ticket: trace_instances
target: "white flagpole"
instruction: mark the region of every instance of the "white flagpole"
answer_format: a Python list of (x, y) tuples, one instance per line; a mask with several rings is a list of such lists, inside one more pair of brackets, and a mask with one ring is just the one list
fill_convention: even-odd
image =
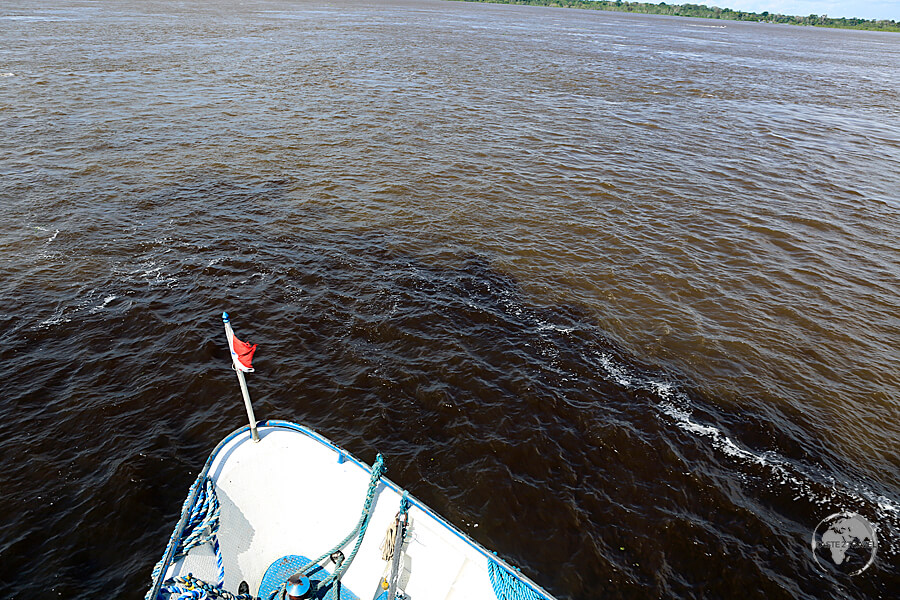
[(233, 331), (230, 323), (230, 319), (227, 312), (223, 312), (222, 316), (224, 324), (230, 352), (232, 360), (232, 365), (237, 375), (240, 385), (247, 414), (250, 424), (251, 435), (254, 442), (258, 442), (260, 438), (258, 434), (255, 416), (253, 410), (247, 386), (243, 372), (238, 364), (238, 358), (232, 346)]

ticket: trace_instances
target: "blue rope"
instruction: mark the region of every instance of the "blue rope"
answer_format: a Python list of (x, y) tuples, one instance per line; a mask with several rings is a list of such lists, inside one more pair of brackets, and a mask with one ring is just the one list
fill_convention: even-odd
[(207, 477), (192, 508), (191, 515), (182, 535), (182, 539), (176, 552), (175, 558), (186, 555), (193, 547), (215, 540), (215, 535), (218, 530), (220, 509), (219, 503), (215, 492), (213, 482)]
[(498, 600), (548, 600), (544, 595), (539, 593), (501, 565), (496, 561), (488, 557), (488, 567), (491, 583), (495, 594)]
[(224, 582), (225, 576), (223, 559), (217, 537), (215, 536), (212, 537), (213, 547), (216, 558), (218, 576), (217, 583), (217, 587), (221, 590), (224, 586)]
[[(187, 519), (172, 557), (172, 561), (185, 555), (196, 546), (211, 542), (215, 553), (218, 573), (217, 588), (221, 590), (225, 577), (223, 560), (216, 534), (219, 528), (220, 506), (212, 480), (203, 475), (192, 484), (191, 493), (196, 490), (196, 494), (189, 493), (182, 510), (182, 515), (187, 515)], [(205, 598), (207, 594), (200, 596), (193, 595), (192, 590), (177, 591), (178, 586), (168, 585), (164, 588), (160, 588), (161, 592), (166, 591), (170, 594), (179, 593), (178, 599)], [(153, 569), (152, 578), (156, 580), (162, 568), (164, 556)], [(188, 502), (194, 495), (194, 502), (188, 508)], [(150, 600), (151, 591), (146, 595), (145, 600)], [(170, 543), (174, 542), (175, 533), (174, 531)], [(190, 595), (183, 595), (189, 591)]]
[[(163, 583), (161, 576), (162, 572), (168, 569), (174, 559), (173, 557), (178, 543), (181, 539), (188, 517), (188, 512), (195, 503), (201, 481), (205, 480), (213, 462), (220, 450), (233, 440), (249, 431), (250, 426), (243, 426), (230, 434), (220, 441), (208, 458), (197, 478), (190, 488), (188, 495), (183, 504), (181, 515), (167, 543), (162, 559), (154, 568), (152, 575), (152, 585), (145, 596), (145, 600), (151, 600), (156, 598)], [(264, 424), (269, 424), (268, 420)]]
[(323, 587), (329, 585), (335, 580), (340, 578), (352, 562), (363, 540), (371, 515), (371, 507), (377, 486), (386, 469), (384, 463), (382, 455), (378, 454), (372, 468), (370, 481), (360, 520), (356, 526), (345, 539), (302, 570), (301, 574), (305, 575), (315, 567), (321, 561), (342, 549), (356, 535), (357, 541), (351, 553), (335, 570), (331, 575), (322, 582)]
[[(352, 562), (359, 549), (368, 526), (371, 515), (371, 507), (379, 481), (386, 470), (382, 454), (378, 454), (371, 470), (371, 475), (367, 493), (359, 521), (352, 531), (340, 542), (331, 549), (301, 569), (297, 574), (306, 576), (317, 567), (319, 563), (337, 553), (355, 537), (357, 537), (356, 543), (348, 558), (338, 563), (333, 573), (324, 579), (319, 585), (319, 589), (323, 589), (334, 582), (339, 580)], [(280, 587), (275, 589), (270, 596), (270, 600), (287, 587), (285, 582)]]
[[(171, 535), (166, 547), (163, 558), (155, 565), (152, 571), (151, 578), (154, 582), (157, 582), (165, 560), (165, 556), (169, 553), (169, 548), (180, 542), (180, 535), (178, 540), (175, 539), (179, 532), (177, 524), (175, 530)], [(188, 505), (191, 499), (196, 493), (195, 491), (199, 484), (200, 477), (191, 486), (188, 495), (183, 504), (181, 513), (182, 517), (189, 511), (192, 505)], [(145, 600), (150, 600), (153, 593), (153, 588), (150, 589), (145, 596)]]
[(209, 600), (209, 595), (206, 590), (200, 589), (191, 589), (176, 585), (167, 585), (160, 588), (160, 593), (168, 594), (168, 600)]
[(188, 576), (171, 578), (160, 590), (160, 594), (168, 594), (167, 600), (211, 600), (215, 599), (236, 600), (256, 600), (249, 594), (236, 595), (211, 584), (196, 578), (191, 574), (186, 575)]
[(401, 497), (400, 507), (395, 519), (397, 531), (392, 550), (390, 579), (387, 592), (387, 600), (394, 600), (397, 596), (397, 588), (399, 581), (399, 569), (403, 545), (408, 523), (408, 512), (410, 505), (407, 492), (403, 491)]

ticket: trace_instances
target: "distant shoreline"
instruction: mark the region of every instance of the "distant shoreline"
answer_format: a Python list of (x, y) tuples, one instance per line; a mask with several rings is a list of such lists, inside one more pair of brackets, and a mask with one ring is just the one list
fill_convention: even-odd
[(657, 4), (638, 2), (594, 0), (459, 0), (469, 2), (484, 2), (488, 3), (530, 5), (649, 14), (655, 14), (724, 20), (749, 21), (832, 28), (875, 31), (900, 32), (900, 23), (893, 20), (869, 20), (858, 18), (833, 18), (823, 15), (796, 16), (776, 14), (767, 12), (757, 13), (701, 5), (687, 4), (682, 5), (661, 3)]

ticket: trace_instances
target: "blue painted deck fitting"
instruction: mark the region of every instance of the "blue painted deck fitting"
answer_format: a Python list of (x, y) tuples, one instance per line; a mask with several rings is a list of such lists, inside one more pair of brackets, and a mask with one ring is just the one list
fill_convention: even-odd
[[(304, 556), (294, 555), (288, 555), (276, 560), (267, 569), (262, 579), (257, 596), (262, 600), (268, 600), (271, 593), (277, 589), (292, 575), (312, 561)], [(307, 575), (310, 581), (313, 592), (310, 597), (319, 600), (335, 600), (335, 585), (331, 585), (325, 590), (317, 590), (317, 585), (331, 574), (321, 566), (317, 566)], [(360, 600), (357, 596), (342, 584), (340, 596), (341, 600)]]

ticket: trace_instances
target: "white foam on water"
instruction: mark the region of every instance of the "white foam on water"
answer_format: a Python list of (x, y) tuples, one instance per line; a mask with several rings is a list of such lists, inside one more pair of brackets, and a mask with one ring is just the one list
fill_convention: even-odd
[(635, 387), (636, 383), (633, 377), (629, 375), (628, 370), (622, 365), (617, 365), (611, 356), (605, 353), (602, 353), (596, 356), (600, 365), (606, 373), (610, 379), (625, 387)]
[(539, 320), (537, 329), (540, 331), (545, 331), (549, 330), (556, 331), (560, 333), (568, 334), (574, 331), (574, 327), (567, 327), (554, 324)]
[[(673, 423), (680, 429), (697, 437), (709, 440), (713, 448), (732, 459), (745, 464), (765, 468), (770, 475), (762, 482), (769, 490), (779, 485), (793, 489), (795, 500), (804, 499), (832, 512), (851, 511), (858, 512), (860, 506), (867, 505), (875, 516), (875, 526), (884, 538), (881, 547), (887, 555), (900, 555), (900, 502), (876, 493), (863, 485), (847, 481), (840, 481), (822, 471), (795, 465), (773, 451), (755, 452), (743, 446), (714, 425), (699, 422), (693, 416), (690, 399), (671, 383), (636, 372), (606, 352), (593, 353), (597, 365), (606, 378), (626, 388), (647, 390), (660, 400), (654, 406), (660, 419)], [(499, 296), (507, 314), (529, 318), (538, 324), (538, 330), (544, 332), (552, 330), (568, 333), (573, 329), (556, 326), (541, 320), (516, 301), (510, 292), (501, 289)], [(739, 478), (748, 482), (759, 479), (751, 473), (734, 473)]]
[[(57, 325), (70, 322), (81, 313), (85, 313), (91, 315), (98, 313), (119, 297), (117, 295), (108, 293), (105, 295), (97, 290), (91, 290), (83, 300), (73, 307), (60, 307), (53, 316), (39, 323), (39, 327), (45, 329)], [(99, 304), (97, 301), (99, 297)]]
[(61, 323), (65, 323), (69, 322), (73, 319), (65, 315), (64, 309), (60, 309), (55, 315), (43, 321), (38, 326), (42, 328), (47, 328)]
[(137, 269), (133, 269), (127, 272), (128, 275), (133, 276), (139, 281), (147, 284), (152, 287), (159, 285), (165, 286), (171, 288), (175, 286), (178, 281), (177, 277), (171, 276), (164, 273), (162, 265), (158, 265), (156, 261), (152, 260), (147, 260), (139, 265)]
[(260, 272), (253, 272), (250, 276), (239, 281), (234, 284), (236, 286), (240, 286), (249, 284), (252, 280), (256, 279), (267, 280), (272, 273), (259, 271)]
[[(847, 481), (839, 481), (834, 477), (823, 472), (808, 472), (772, 451), (755, 452), (742, 446), (717, 427), (697, 421), (693, 416), (689, 399), (670, 383), (636, 373), (606, 353), (597, 353), (596, 358), (609, 379), (625, 387), (650, 391), (661, 400), (656, 406), (659, 417), (675, 424), (680, 429), (695, 436), (708, 439), (714, 448), (729, 457), (743, 463), (764, 467), (770, 474), (764, 485), (770, 489), (776, 486), (786, 486), (795, 491), (794, 500), (804, 499), (833, 512), (852, 510), (857, 511), (861, 505), (868, 505), (876, 517), (874, 525), (884, 537), (881, 547), (890, 556), (900, 554), (900, 502), (873, 491), (864, 485)], [(743, 480), (752, 479), (748, 474), (740, 475)]]
[[(517, 302), (512, 292), (506, 289), (502, 289), (496, 294), (500, 297), (500, 301), (507, 313), (517, 317), (522, 317), (525, 312), (525, 310), (523, 306)], [(495, 292), (489, 281), (484, 281), (485, 284), (489, 292)]]
[(117, 298), (117, 296), (110, 294), (104, 298), (101, 304), (94, 307), (90, 309), (89, 313), (94, 314), (98, 312), (107, 306), (111, 302)]

